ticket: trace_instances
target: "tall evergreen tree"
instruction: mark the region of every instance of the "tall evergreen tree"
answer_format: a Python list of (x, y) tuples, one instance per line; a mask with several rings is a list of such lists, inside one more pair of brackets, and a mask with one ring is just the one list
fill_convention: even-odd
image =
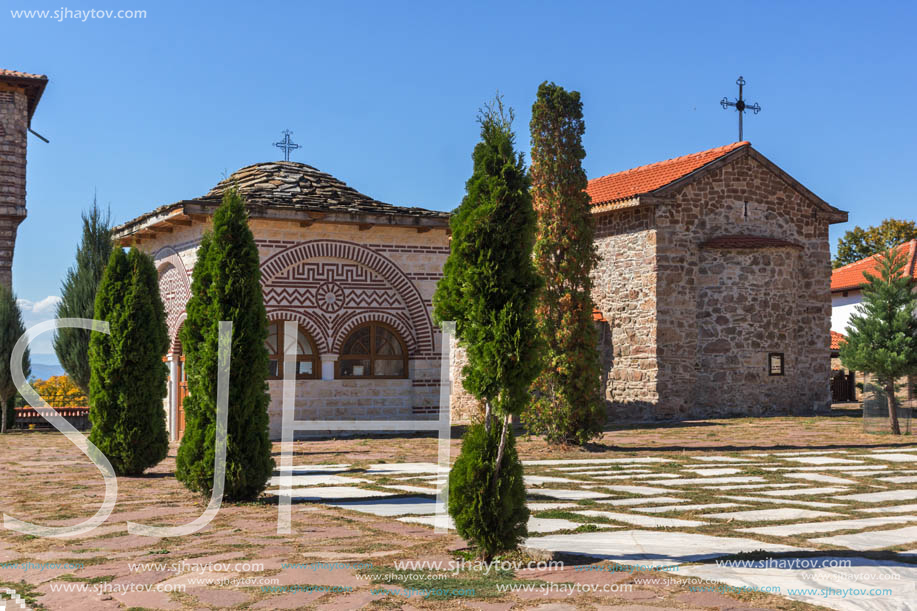
[[(68, 271), (61, 287), (61, 300), (57, 308), (57, 318), (92, 318), (94, 314), (96, 293), (111, 254), (113, 247), (109, 212), (102, 213), (94, 197), (92, 207), (82, 214), (82, 239), (76, 253), (75, 263)], [(57, 330), (52, 344), (59, 361), (69, 376), (85, 393), (89, 393), (90, 371), (88, 355), (91, 331), (77, 328), (63, 328)]]
[(917, 372), (917, 296), (914, 279), (904, 272), (907, 258), (903, 249), (893, 250), (889, 249), (877, 257), (879, 276), (864, 273), (867, 283), (862, 287), (863, 301), (857, 308), (857, 313), (850, 317), (846, 331), (847, 337), (840, 347), (840, 357), (843, 365), (849, 369), (873, 374), (886, 393), (889, 412), (890, 431), (897, 436), (901, 433), (897, 413), (897, 401), (895, 395), (895, 382), (900, 377)]
[[(15, 297), (10, 289), (0, 284), (0, 413), (0, 433), (6, 433), (8, 427), (12, 426), (11, 413), (17, 391), (17, 388), (12, 378), (11, 367), (12, 352), (15, 345), (24, 334), (26, 330), (23, 321), (21, 311)], [(22, 363), (24, 376), (27, 380), (31, 373), (30, 354), (26, 348)]]
[(537, 226), (534, 250), (535, 265), (544, 282), (536, 309), (539, 332), (544, 341), (543, 369), (534, 386), (537, 398), (522, 417), (530, 431), (544, 435), (550, 444), (584, 444), (601, 433), (606, 418), (600, 392), (600, 365), (593, 311), (591, 272), (598, 261), (594, 242), (594, 222), (590, 209), (590, 196), (586, 193), (587, 177), (581, 163), (586, 154), (582, 142), (585, 127), (579, 91), (569, 92), (554, 83), (543, 82), (539, 87), (531, 118), (532, 165), (530, 170), (534, 208), (537, 216)]
[(228, 501), (255, 499), (265, 487), (274, 467), (268, 429), (268, 356), (265, 344), (267, 336), (267, 320), (260, 283), (260, 260), (242, 197), (234, 188), (224, 194), (222, 205), (214, 213), (212, 230), (202, 240), (193, 274), (191, 294), (181, 335), (188, 374), (189, 396), (185, 399), (186, 429), (178, 452), (176, 475), (189, 489), (207, 494), (212, 492), (215, 449), (217, 380), (218, 328), (220, 321), (231, 321), (233, 325), (229, 387), (226, 478), (224, 496)]
[(92, 333), (90, 341), (90, 418), (92, 428), (89, 439), (110, 461), (118, 475), (139, 475), (165, 458), (168, 451), (168, 440), (163, 403), (166, 393), (167, 368), (162, 359), (168, 349), (169, 342), (165, 311), (160, 297), (157, 272), (152, 258), (134, 247), (127, 254), (119, 247), (112, 252), (97, 293), (94, 318), (109, 322), (110, 334)]
[(473, 174), (466, 184), (466, 195), (451, 220), (452, 237), (451, 250), (434, 297), (434, 311), (437, 321), (455, 321), (458, 340), (467, 351), (468, 363), (463, 371), (464, 387), (487, 406), (484, 422), (470, 427), (449, 477), (449, 509), (460, 535), (475, 544), (484, 558), (516, 547), (526, 534), (527, 517), (522, 469), (515, 452), (509, 416), (520, 413), (529, 400), (529, 388), (538, 371), (537, 354), (538, 342), (533, 310), (538, 281), (533, 265), (534, 217), (523, 155), (516, 152), (511, 110), (506, 111), (500, 97), (480, 113), (481, 139), (473, 151)]

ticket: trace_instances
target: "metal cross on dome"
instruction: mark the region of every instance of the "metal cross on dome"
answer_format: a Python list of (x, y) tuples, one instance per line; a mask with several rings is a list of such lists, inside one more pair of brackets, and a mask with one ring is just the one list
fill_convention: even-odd
[(740, 75), (736, 82), (739, 87), (739, 97), (735, 102), (731, 102), (724, 96), (720, 102), (721, 106), (725, 109), (729, 107), (735, 107), (738, 112), (739, 120), (739, 136), (738, 141), (743, 141), (743, 118), (745, 110), (750, 110), (757, 114), (762, 110), (758, 103), (748, 106), (743, 98), (743, 87), (746, 83), (743, 77)]
[(293, 132), (287, 129), (282, 132), (284, 134), (284, 138), (279, 142), (274, 143), (273, 146), (283, 149), (284, 153), (284, 160), (289, 161), (291, 151), (301, 148), (301, 145), (292, 142), (291, 137)]

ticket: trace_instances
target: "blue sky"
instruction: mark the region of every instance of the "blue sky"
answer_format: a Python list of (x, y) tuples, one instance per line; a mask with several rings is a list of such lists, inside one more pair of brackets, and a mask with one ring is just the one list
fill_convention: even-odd
[[(910, 101), (916, 99), (915, 3), (781, 2), (444, 2), (225, 2), (205, 4), (141, 0), (52, 3), (35, 0), (7, 0), (0, 15), (1, 67), (47, 74), (51, 80), (33, 120), (33, 128), (51, 140), (49, 145), (29, 136), (28, 218), (19, 230), (13, 282), (30, 322), (48, 318), (79, 238), (79, 215), (96, 194), (118, 223), (165, 203), (202, 194), (225, 175), (247, 164), (279, 158), (272, 145), (288, 127), (302, 148), (291, 157), (336, 175), (364, 193), (392, 203), (450, 210), (461, 200), (477, 133), (475, 111), (499, 89), (516, 112), (520, 146), (527, 150), (529, 111), (538, 83), (547, 79), (582, 92), (587, 125), (585, 166), (590, 178), (735, 141), (737, 117), (717, 104), (723, 96), (735, 97), (737, 75), (747, 78), (747, 100), (761, 103), (763, 113), (747, 118), (745, 136), (759, 150), (831, 204), (850, 211), (851, 223), (832, 230), (832, 246), (847, 227), (875, 224), (887, 217), (915, 218), (914, 151), (917, 127)], [(145, 19), (14, 19), (10, 10), (146, 10)], [(38, 341), (35, 362), (46, 362), (47, 342)]]

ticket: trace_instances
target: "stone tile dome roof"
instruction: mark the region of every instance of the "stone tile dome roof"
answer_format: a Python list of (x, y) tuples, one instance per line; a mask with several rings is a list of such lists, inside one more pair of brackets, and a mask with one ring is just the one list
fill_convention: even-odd
[(240, 169), (221, 181), (197, 201), (220, 201), (226, 188), (236, 186), (249, 206), (289, 207), (297, 209), (327, 212), (341, 212), (404, 215), (446, 218), (450, 216), (447, 212), (427, 210), (422, 208), (397, 206), (381, 202), (359, 192), (333, 176), (306, 164), (287, 161), (277, 161), (251, 165)]

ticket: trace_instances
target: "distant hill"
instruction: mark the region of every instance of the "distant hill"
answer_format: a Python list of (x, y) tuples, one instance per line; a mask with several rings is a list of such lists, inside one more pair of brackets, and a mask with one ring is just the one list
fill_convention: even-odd
[(52, 365), (48, 364), (34, 363), (33, 361), (31, 368), (31, 377), (34, 378), (45, 380), (53, 376), (60, 376), (66, 374), (65, 370), (58, 364), (54, 364)]

